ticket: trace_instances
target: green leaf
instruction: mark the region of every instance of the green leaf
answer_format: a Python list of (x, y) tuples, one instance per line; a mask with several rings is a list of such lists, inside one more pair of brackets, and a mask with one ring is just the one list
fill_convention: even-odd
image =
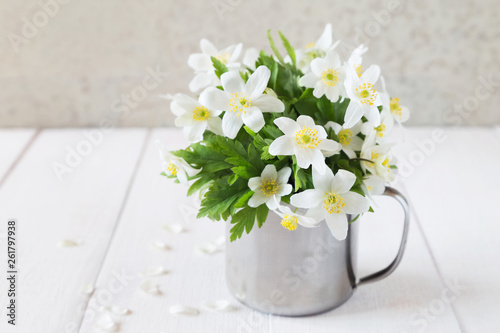
[(232, 216), (231, 223), (235, 225), (230, 229), (230, 241), (232, 242), (241, 237), (244, 231), (248, 234), (252, 229), (255, 222), (256, 213), (256, 209), (251, 207), (247, 206), (236, 213)]
[[(300, 168), (294, 161), (293, 168), (292, 166), (294, 176), (295, 186), (295, 192), (296, 192), (302, 188), (305, 188), (307, 185), (307, 178), (304, 169)], [(295, 156), (294, 159), (295, 161)]]
[(206, 193), (201, 203), (201, 209), (199, 210), (198, 217), (204, 217), (206, 216), (213, 220), (218, 220), (227, 215), (228, 211), (231, 215), (235, 210), (234, 204), (243, 196), (248, 192), (247, 182), (241, 179), (237, 179), (231, 186), (226, 185), (230, 176), (226, 176), (219, 179), (214, 180), (212, 184)]
[(271, 48), (280, 62), (283, 64), (285, 63), (278, 49), (277, 48), (271, 35), (271, 31), (270, 28), (267, 32), (268, 39), (270, 44)]
[(283, 44), (289, 55), (292, 61), (293, 66), (296, 67), (296, 57), (294, 48), (292, 47), (290, 43), (282, 33), (283, 32), (279, 31), (278, 32), (283, 42)]
[(211, 58), (213, 65), (215, 69), (215, 73), (219, 79), (222, 74), (228, 71), (226, 65), (216, 58), (212, 56)]
[(238, 178), (239, 178), (237, 174), (235, 174), (231, 175), (228, 179), (228, 185), (230, 185), (230, 186), (234, 184)]
[(202, 175), (202, 177), (201, 177), (192, 184), (189, 188), (187, 194), (187, 196), (190, 196), (201, 189), (205, 188), (213, 180), (211, 175)]
[(242, 197), (241, 195), (240, 199), (234, 204), (235, 208), (242, 208), (247, 205), (248, 202), (250, 198), (254, 193), (254, 192), (249, 189), (248, 190)]
[(268, 209), (267, 205), (264, 204), (257, 207), (256, 212), (256, 214), (257, 224), (260, 229), (265, 222), (267, 218), (269, 211), (269, 207)]

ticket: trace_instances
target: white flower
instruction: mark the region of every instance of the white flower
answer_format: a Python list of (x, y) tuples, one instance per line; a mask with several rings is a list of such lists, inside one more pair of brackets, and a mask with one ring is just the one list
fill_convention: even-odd
[(380, 74), (380, 68), (375, 65), (370, 66), (360, 77), (351, 66), (345, 65), (346, 75), (345, 85), (347, 96), (351, 99), (346, 111), (344, 127), (349, 128), (356, 124), (364, 115), (373, 126), (378, 126), (380, 123), (380, 114), (377, 107), (381, 104), (380, 97), (374, 86)]
[(386, 89), (385, 81), (382, 75), (380, 78), (382, 85), (383, 91), (380, 95), (383, 108), (383, 110), (388, 112), (393, 118), (395, 120), (399, 123), (403, 123), (407, 121), (410, 117), (410, 113), (409, 109), (404, 106), (401, 106), (399, 102), (399, 98), (390, 98), (390, 97)]
[(368, 178), (363, 181), (363, 185), (362, 186), (364, 191), (367, 196), (371, 197), (371, 195), (380, 195), (384, 194), (386, 181), (380, 177), (376, 175), (369, 175)]
[(326, 128), (330, 128), (334, 131), (338, 138), (342, 151), (344, 151), (348, 157), (352, 159), (357, 157), (355, 151), (360, 151), (363, 144), (363, 140), (357, 136), (361, 129), (361, 122), (359, 122), (351, 128), (345, 128), (339, 124), (332, 121), (329, 121), (325, 126)]
[(375, 142), (380, 143), (386, 143), (389, 135), (391, 132), (394, 124), (394, 120), (391, 114), (384, 109), (381, 114), (381, 123), (377, 126), (373, 126), (370, 122), (363, 123), (362, 128), (361, 126), (361, 131), (364, 135), (369, 136), (373, 135), (375, 139)]
[(274, 156), (281, 155), (295, 155), (296, 157), (298, 166), (305, 169), (312, 165), (313, 169), (317, 170), (319, 173), (324, 174), (327, 167), (325, 163), (325, 158), (324, 153), (330, 156), (339, 152), (340, 148), (339, 144), (333, 140), (327, 139), (327, 134), (325, 130), (322, 126), (316, 125), (311, 117), (302, 115), (297, 118), (297, 122), (285, 117), (276, 118), (274, 122), (284, 134), (273, 141), (269, 147), (269, 153)]
[(274, 211), (282, 218), (281, 225), (288, 230), (295, 230), (297, 227), (297, 223), (307, 228), (311, 228), (316, 226), (317, 222), (314, 218), (301, 215), (291, 211), (290, 207), (284, 206), (279, 206), (279, 211)]
[(236, 61), (241, 52), (242, 44), (232, 45), (220, 51), (209, 41), (203, 38), (200, 42), (200, 46), (202, 53), (191, 54), (188, 59), (188, 65), (195, 70), (195, 76), (190, 83), (189, 87), (191, 91), (195, 92), (208, 86), (218, 84), (218, 79), (215, 72), (211, 58), (213, 56), (226, 65), (227, 69), (238, 69), (240, 65)]
[(243, 65), (253, 70), (255, 70), (255, 64), (259, 57), (259, 51), (255, 48), (250, 48), (245, 51), (245, 52), (243, 60)]
[(269, 209), (274, 210), (278, 208), (282, 196), (290, 194), (292, 190), (292, 186), (287, 183), (291, 173), (291, 168), (286, 167), (277, 172), (276, 167), (270, 163), (264, 169), (260, 177), (254, 177), (249, 179), (248, 186), (254, 193), (247, 203), (251, 207), (257, 207), (265, 203)]
[(180, 183), (184, 184), (188, 184), (188, 176), (191, 177), (197, 174), (200, 170), (192, 167), (185, 161), (183, 159), (172, 154), (157, 140), (156, 144), (159, 149), (160, 158), (163, 162), (163, 167), (164, 171), (167, 176), (172, 176), (177, 177)]
[(222, 128), (224, 135), (232, 139), (236, 137), (237, 133), (244, 124), (249, 127), (252, 131), (257, 132), (265, 125), (263, 112), (284, 112), (284, 104), (280, 100), (273, 96), (263, 93), (267, 86), (271, 72), (266, 66), (260, 66), (249, 78), (246, 85), (238, 72), (229, 72), (225, 73), (221, 76), (221, 80), (224, 91), (214, 88), (208, 88), (205, 94), (200, 96), (200, 102), (205, 105), (213, 109), (226, 111), (222, 120)]
[(391, 165), (394, 163), (391, 151), (393, 144), (381, 144), (383, 145), (374, 144), (375, 140), (375, 133), (370, 134), (372, 135), (367, 136), (363, 145), (361, 153), (361, 158), (372, 162), (364, 161), (360, 164), (364, 172), (368, 171), (372, 174), (376, 175), (389, 182), (393, 180), (395, 176), (391, 169)]
[(361, 45), (354, 49), (349, 58), (347, 62), (348, 65), (355, 69), (355, 70), (359, 77), (361, 77), (363, 71), (362, 70), (362, 55), (368, 51), (368, 48), (361, 44)]
[(344, 68), (341, 64), (339, 56), (336, 52), (331, 51), (323, 58), (317, 58), (311, 61), (311, 66), (312, 72), (307, 74), (300, 78), (299, 84), (308, 88), (314, 88), (313, 94), (317, 99), (325, 95), (326, 95), (329, 100), (333, 102), (338, 101), (340, 95), (345, 95), (344, 91), (343, 82), (345, 78), (345, 73)]
[(369, 203), (368, 199), (357, 193), (350, 191), (356, 180), (355, 174), (345, 170), (339, 170), (334, 177), (332, 170), (328, 169), (323, 176), (313, 170), (313, 179), (314, 189), (310, 189), (292, 196), (291, 201), (292, 205), (301, 208), (309, 208), (307, 216), (312, 217), (317, 221), (325, 220), (334, 237), (340, 240), (346, 239), (348, 228), (348, 220), (346, 214), (359, 214), (367, 212), (369, 208)]
[(221, 112), (220, 110), (212, 110), (203, 105), (193, 98), (187, 95), (181, 94), (176, 94), (173, 98), (171, 105), (171, 110), (177, 117), (174, 124), (179, 127), (184, 127), (184, 136), (191, 142), (197, 142), (203, 140), (203, 134), (207, 128), (217, 134), (222, 135), (221, 118), (218, 117)]
[[(340, 42), (339, 40), (332, 44), (332, 28), (331, 24), (327, 24), (322, 34), (316, 42), (313, 42), (306, 45), (305, 50), (299, 49), (295, 50), (297, 66), (301, 71), (305, 73), (309, 69), (309, 65), (312, 60), (316, 58), (324, 57), (328, 52), (336, 48)], [(292, 62), (288, 55), (284, 60), (287, 62)]]

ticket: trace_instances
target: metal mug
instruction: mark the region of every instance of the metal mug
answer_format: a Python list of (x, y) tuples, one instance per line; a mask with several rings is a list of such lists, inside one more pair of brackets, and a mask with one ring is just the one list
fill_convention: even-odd
[(387, 187), (384, 194), (395, 198), (402, 206), (405, 214), (402, 240), (397, 255), (389, 266), (371, 275), (358, 279), (355, 273), (356, 269), (358, 223), (350, 224), (347, 238), (341, 242), (334, 238), (325, 223), (320, 223), (316, 228), (298, 228), (292, 232), (282, 227), (280, 223), (281, 219), (277, 214), (270, 212), (267, 220), (261, 228), (255, 228), (248, 234), (233, 242), (228, 242), (231, 224), (227, 222), (226, 271), (226, 279), (229, 290), (240, 302), (256, 310), (267, 313), (286, 316), (304, 316), (318, 314), (336, 308), (349, 299), (359, 285), (379, 280), (391, 274), (399, 264), (402, 258), (406, 243), (409, 225), (409, 209), (407, 201), (397, 190)]

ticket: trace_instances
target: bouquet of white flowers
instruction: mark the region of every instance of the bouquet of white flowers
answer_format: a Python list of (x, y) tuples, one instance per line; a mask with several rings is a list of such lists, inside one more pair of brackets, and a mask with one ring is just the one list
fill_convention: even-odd
[[(259, 228), (264, 223), (270, 210), (281, 216), (283, 227), (294, 231), (299, 223), (302, 227), (313, 227), (324, 220), (335, 237), (340, 240), (346, 237), (349, 224), (347, 214), (354, 216), (351, 223), (361, 214), (371, 210), (369, 196), (383, 193), (387, 182), (393, 180), (395, 167), (388, 136), (395, 122), (402, 123), (409, 118), (409, 110), (399, 104), (399, 98), (389, 98), (377, 64), (362, 69), (362, 56), (368, 49), (362, 45), (354, 49), (348, 60), (343, 62), (335, 50), (339, 42), (332, 43), (331, 25), (327, 25), (321, 37), (301, 50), (294, 49), (283, 35), (279, 33), (287, 54), (283, 58), (268, 31), (268, 36), (274, 56), (251, 48), (246, 52), (242, 64), (237, 62), (242, 52), (241, 43), (219, 51), (207, 40), (200, 41), (202, 53), (192, 54), (187, 62), (195, 71), (195, 76), (189, 85), (192, 92), (203, 91), (195, 98), (182, 94), (172, 95), (171, 110), (176, 116), (175, 125), (184, 128), (184, 134), (191, 143), (187, 148), (171, 152), (160, 146), (161, 157), (165, 163), (163, 175), (189, 185), (188, 196), (199, 191), (202, 199), (198, 216), (218, 220), (232, 218), (231, 241), (241, 237), (245, 230), (249, 234), (256, 221)], [(381, 89), (375, 88), (380, 76)]]

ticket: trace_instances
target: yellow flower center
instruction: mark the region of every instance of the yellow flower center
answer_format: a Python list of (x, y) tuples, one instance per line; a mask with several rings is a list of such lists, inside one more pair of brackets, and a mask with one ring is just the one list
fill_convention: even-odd
[(343, 199), (338, 193), (335, 193), (331, 191), (332, 192), (326, 193), (325, 192), (325, 196), (323, 208), (325, 208), (329, 214), (333, 214), (333, 213), (337, 214), (342, 212), (342, 211), (345, 206), (345, 202), (344, 204)]
[(302, 148), (307, 149), (314, 149), (318, 148), (318, 146), (322, 141), (322, 140), (318, 138), (318, 130), (305, 127), (301, 130), (296, 132), (295, 136), (297, 144)]
[(382, 165), (388, 169), (389, 171), (390, 169), (389, 159), (387, 157), (382, 163)]
[(399, 98), (392, 98), (390, 101), (390, 107), (391, 113), (392, 113), (398, 116), (401, 116), (402, 112), (402, 109), (399, 103)]
[(340, 144), (345, 147), (345, 146), (349, 146), (351, 144), (353, 135), (352, 131), (349, 129), (343, 129), (339, 131), (338, 136)]
[(297, 217), (290, 215), (285, 215), (281, 222), (281, 225), (285, 228), (289, 230), (295, 230), (297, 227)]
[(227, 52), (225, 52), (216, 56), (216, 60), (217, 59), (223, 63), (223, 64), (227, 64), (229, 61), (231, 57), (231, 54)]
[(209, 115), (209, 110), (203, 106), (197, 106), (193, 111), (193, 119), (197, 121), (206, 121), (208, 118), (210, 114)]
[(251, 105), (251, 99), (250, 99), (248, 94), (240, 92), (233, 94), (233, 96), (229, 102), (230, 107), (230, 111), (238, 113), (239, 117), (242, 112), (246, 114), (247, 107), (248, 109)]
[(358, 77), (361, 77), (363, 72), (363, 68), (362, 65), (355, 65), (354, 68), (355, 66), (355, 70), (358, 75)]
[(384, 134), (386, 127), (384, 124), (380, 124), (379, 126), (373, 128), (375, 129), (377, 133), (375, 134), (379, 137), (383, 137), (384, 135)]
[(177, 176), (178, 171), (179, 169), (174, 163), (170, 162), (169, 162), (167, 166), (167, 173), (168, 175)]
[(266, 196), (270, 196), (276, 194), (279, 189), (280, 186), (279, 185), (274, 178), (267, 178), (262, 181), (260, 188), (260, 189)]
[(311, 42), (309, 43), (304, 47), (307, 49), (311, 49), (315, 47), (315, 42)]
[(374, 105), (375, 100), (378, 95), (376, 91), (373, 87), (373, 84), (369, 83), (363, 83), (356, 88), (356, 94), (362, 104)]
[(337, 70), (329, 69), (323, 72), (322, 73), (322, 80), (324, 84), (331, 87), (336, 85), (340, 80), (339, 77), (339, 73)]

